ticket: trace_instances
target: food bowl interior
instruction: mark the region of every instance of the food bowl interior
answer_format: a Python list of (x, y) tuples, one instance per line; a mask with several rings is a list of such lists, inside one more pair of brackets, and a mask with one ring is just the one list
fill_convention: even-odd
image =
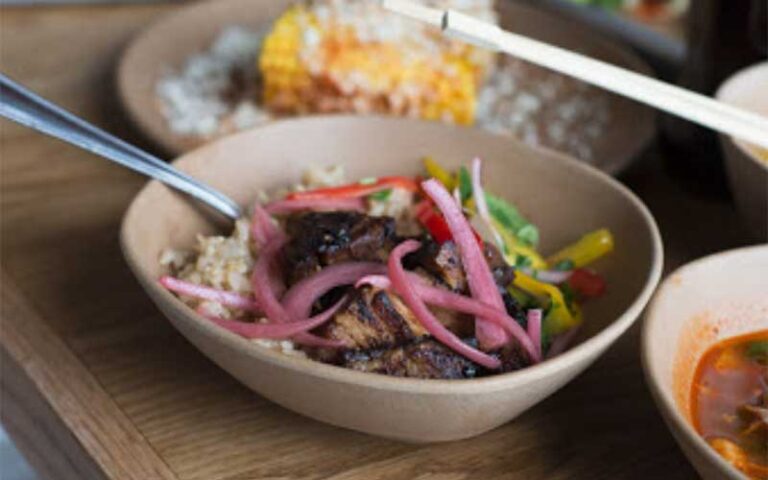
[(761, 330), (768, 330), (768, 284), (765, 280), (768, 269), (768, 246), (757, 246), (718, 254), (699, 260), (680, 269), (667, 278), (658, 291), (647, 313), (643, 336), (643, 349), (644, 365), (651, 388), (672, 430), (686, 453), (704, 478), (738, 478), (736, 471), (717, 455), (696, 433), (691, 422), (690, 395), (696, 368), (703, 354), (720, 340)]
[[(260, 190), (268, 191), (295, 184), (307, 168), (344, 164), (349, 179), (396, 174), (414, 175), (423, 173), (421, 159), (427, 154), (450, 168), (466, 164), (475, 156), (483, 158), (485, 187), (513, 203), (541, 230), (541, 252), (551, 253), (595, 229), (606, 227), (614, 233), (617, 247), (613, 253), (593, 266), (608, 280), (608, 294), (585, 305), (585, 322), (581, 339), (591, 337), (623, 314), (640, 296), (648, 294), (660, 268), (660, 246), (655, 225), (643, 206), (619, 184), (602, 173), (549, 151), (535, 150), (509, 139), (479, 131), (417, 121), (334, 116), (306, 118), (275, 123), (215, 142), (182, 157), (174, 165), (230, 195), (242, 205), (251, 205)], [(167, 248), (191, 249), (198, 234), (217, 231), (217, 227), (200, 207), (157, 182), (152, 182), (136, 199), (126, 216), (123, 227), (124, 252), (139, 269), (149, 288), (158, 288), (153, 281), (163, 273), (158, 261), (162, 251)]]
[(698, 361), (708, 348), (723, 339), (768, 328), (768, 284), (765, 280), (768, 269), (768, 247), (753, 247), (710, 257), (696, 262), (674, 273), (659, 290), (652, 306), (646, 339), (648, 362), (658, 376), (659, 386), (689, 422), (691, 420), (689, 398), (693, 378)]

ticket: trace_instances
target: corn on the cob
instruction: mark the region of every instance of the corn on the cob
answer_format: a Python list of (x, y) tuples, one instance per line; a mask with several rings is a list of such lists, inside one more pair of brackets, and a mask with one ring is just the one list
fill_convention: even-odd
[[(302, 3), (290, 8), (277, 20), (263, 45), (259, 60), (263, 84), (263, 99), (267, 108), (282, 113), (343, 112), (392, 114), (464, 124), (473, 123), (478, 85), (493, 61), (492, 55), (464, 44), (443, 39), (439, 34), (408, 20), (383, 11), (376, 0), (324, 0)], [(492, 0), (462, 0), (462, 6), (473, 3), (481, 7), (486, 16), (493, 15)], [(440, 6), (455, 7), (456, 0), (443, 1)]]

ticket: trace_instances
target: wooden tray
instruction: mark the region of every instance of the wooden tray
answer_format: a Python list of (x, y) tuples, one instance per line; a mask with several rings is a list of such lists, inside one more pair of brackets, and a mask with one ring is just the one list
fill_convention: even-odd
[[(56, 141), (4, 122), (0, 136), (3, 157), (0, 163), (0, 252), (2, 256), (2, 423), (43, 478), (80, 479), (187, 479), (192, 480), (406, 478), (432, 479), (489, 478), (560, 479), (637, 478), (689, 479), (695, 476), (663, 424), (646, 389), (641, 372), (636, 327), (580, 378), (512, 423), (473, 440), (429, 446), (401, 444), (330, 427), (286, 411), (249, 392), (207, 360), (175, 332), (144, 295), (121, 259), (117, 239), (121, 214), (144, 180), (126, 171)], [(2, 43), (2, 71), (70, 110), (134, 142), (140, 138), (126, 127), (110, 86), (115, 59), (133, 33), (173, 5), (127, 5), (123, 6), (0, 8), (4, 37), (14, 41)], [(654, 153), (624, 179), (652, 208), (665, 238), (668, 268), (710, 252), (748, 243), (730, 204), (688, 196), (665, 176)]]

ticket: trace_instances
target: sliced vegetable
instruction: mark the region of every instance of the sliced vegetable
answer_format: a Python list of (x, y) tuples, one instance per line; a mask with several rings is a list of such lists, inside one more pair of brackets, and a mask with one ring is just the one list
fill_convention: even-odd
[(423, 159), (424, 166), (428, 176), (436, 179), (443, 184), (446, 189), (450, 191), (456, 186), (456, 181), (451, 173), (445, 169), (436, 161), (431, 157), (428, 156)]
[[(254, 266), (251, 282), (255, 298), (270, 322), (279, 323), (288, 323), (291, 319), (287, 312), (278, 300), (276, 286), (283, 283), (273, 276), (274, 273), (272, 267), (276, 260), (278, 253), (288, 240), (283, 232), (278, 232), (269, 240), (260, 253)], [(300, 333), (292, 337), (297, 343), (316, 346), (335, 347), (343, 346), (342, 342), (324, 339), (308, 333)]]
[(392, 288), (392, 283), (390, 279), (385, 275), (368, 275), (359, 279), (355, 284), (355, 288), (360, 288), (367, 285), (372, 286), (376, 288), (384, 290), (388, 290)]
[(300, 281), (291, 287), (282, 299), (282, 304), (291, 318), (307, 318), (315, 301), (334, 288), (341, 286), (354, 284), (359, 279), (367, 275), (382, 274), (386, 273), (386, 266), (376, 262), (347, 262), (327, 266), (311, 276)]
[(557, 285), (559, 290), (561, 291), (566, 304), (573, 313), (576, 306), (575, 301), (576, 303), (576, 294), (571, 286), (567, 282)]
[(393, 190), (391, 189), (386, 189), (388, 190), (383, 190), (372, 194), (367, 197), (371, 200), (383, 202), (387, 200), (388, 200), (391, 195)]
[(417, 219), (425, 228), (436, 243), (441, 244), (452, 239), (452, 236), (449, 228), (443, 217), (427, 202), (425, 202), (425, 206), (418, 210), (417, 211)]
[(748, 345), (745, 353), (748, 357), (757, 362), (768, 366), (768, 340), (761, 340), (752, 342)]
[(159, 279), (159, 283), (168, 290), (178, 294), (199, 299), (213, 301), (225, 306), (252, 312), (259, 312), (260, 310), (257, 302), (252, 299), (233, 292), (225, 291), (188, 282), (169, 276), (164, 276)]
[(556, 286), (539, 281), (518, 270), (513, 281), (513, 285), (525, 291), (538, 297), (545, 297), (548, 301), (548, 307), (546, 315), (543, 322), (543, 333), (549, 336), (561, 333), (577, 325), (578, 321), (571, 313), (561, 291)]
[(503, 241), (492, 220), (485, 199), (485, 194), (481, 180), (481, 160), (477, 157), (473, 159), (471, 166), (472, 170), (471, 178), (472, 182), (472, 193), (473, 199), (480, 217), (492, 234), (497, 245), (503, 249)]
[(540, 255), (532, 248), (524, 245), (516, 240), (512, 233), (499, 224), (497, 220), (492, 219), (494, 225), (502, 240), (503, 244), (502, 252), (508, 264), (518, 267), (529, 267), (535, 269), (539, 269), (546, 268), (546, 263)]
[(574, 268), (579, 268), (585, 266), (612, 251), (614, 247), (614, 240), (610, 231), (606, 229), (600, 229), (585, 235), (575, 243), (554, 254), (547, 259), (548, 265), (555, 265), (563, 261), (568, 260), (572, 262)]
[[(422, 187), (426, 194), (431, 198), (442, 213), (450, 229), (452, 236), (458, 247), (472, 297), (500, 311), (505, 311), (504, 304), (482, 250), (469, 223), (461, 210), (449, 193), (437, 180), (428, 180), (422, 183)], [(481, 347), (486, 350), (493, 350), (500, 347), (508, 342), (508, 337), (504, 330), (479, 318), (476, 322), (476, 336)]]
[(288, 199), (275, 201), (265, 205), (264, 209), (270, 214), (275, 215), (287, 214), (302, 210), (323, 211), (345, 210), (350, 211), (357, 211), (361, 212), (365, 211), (365, 205), (362, 198), (326, 198), (324, 199)]
[(554, 265), (551, 266), (552, 270), (559, 271), (572, 271), (574, 268), (574, 262), (568, 259), (566, 259), (558, 262)]
[(258, 203), (256, 203), (253, 208), (253, 212), (251, 220), (251, 235), (256, 245), (261, 248), (272, 238), (277, 235), (279, 231), (272, 218), (268, 212)]
[(603, 295), (606, 289), (606, 283), (600, 275), (584, 268), (580, 268), (573, 271), (573, 272), (568, 279), (568, 285), (582, 298), (593, 298)]
[(521, 308), (532, 308), (536, 306), (535, 297), (522, 290), (518, 288), (513, 285), (507, 286), (507, 291)]
[(569, 271), (551, 270), (534, 270), (530, 268), (521, 268), (522, 271), (528, 275), (541, 281), (552, 284), (561, 284), (570, 278), (573, 272)]
[(527, 333), (536, 350), (536, 354), (538, 358), (541, 358), (542, 352), (542, 343), (541, 339), (542, 323), (542, 309), (530, 309), (527, 313)]
[[(540, 352), (535, 347), (535, 343), (526, 332), (506, 311), (502, 312), (492, 308), (484, 303), (454, 292), (427, 284), (420, 275), (410, 272), (405, 272), (412, 281), (417, 294), (425, 303), (441, 308), (458, 311), (466, 314), (483, 317), (505, 329), (523, 348), (527, 352), (534, 363), (540, 361)], [(391, 289), (391, 280), (385, 276), (379, 275), (370, 275), (360, 279), (356, 286), (367, 284), (383, 289)]]
[[(439, 322), (426, 306), (417, 293), (412, 281), (408, 276), (402, 265), (402, 258), (409, 253), (416, 251), (420, 246), (419, 242), (412, 240), (407, 240), (394, 248), (389, 257), (388, 264), (388, 272), (394, 288), (427, 331), (439, 341), (456, 352), (485, 367), (494, 370), (500, 368), (501, 364), (499, 360), (462, 342), (459, 338)], [(437, 180), (433, 180), (438, 186)]]
[(290, 319), (285, 310), (277, 299), (272, 286), (274, 282), (272, 278), (272, 265), (276, 260), (278, 253), (287, 242), (287, 238), (281, 231), (280, 234), (275, 236), (269, 240), (260, 253), (254, 266), (251, 279), (252, 287), (255, 299), (261, 307), (264, 313), (269, 320), (276, 323), (287, 323)]
[(472, 186), (471, 177), (466, 167), (462, 166), (458, 170), (457, 178), (458, 188), (462, 206), (469, 200), (472, 198)]
[(538, 229), (522, 216), (516, 208), (504, 200), (491, 194), (486, 193), (485, 197), (488, 207), (490, 215), (503, 227), (513, 234), (516, 239), (524, 245), (530, 247), (535, 246), (539, 240), (539, 234)]
[[(415, 207), (416, 217), (419, 222), (426, 228), (436, 243), (440, 244), (453, 239), (450, 229), (443, 216), (434, 207), (430, 201), (426, 200)], [(479, 234), (473, 229), (474, 236), (479, 244), (482, 245), (483, 241)]]
[(291, 200), (327, 199), (332, 198), (355, 198), (364, 197), (385, 190), (393, 188), (400, 188), (412, 192), (418, 191), (418, 185), (414, 179), (408, 177), (398, 176), (391, 176), (389, 177), (383, 177), (373, 180), (365, 180), (362, 182), (336, 187), (324, 188), (301, 192), (294, 192), (286, 196), (286, 199)]
[(280, 324), (260, 323), (254, 323), (225, 319), (218, 317), (202, 314), (206, 318), (217, 324), (223, 328), (249, 339), (253, 338), (272, 339), (284, 339), (289, 338), (298, 334), (305, 333), (329, 321), (347, 299), (343, 298), (330, 308), (323, 312), (309, 319)]

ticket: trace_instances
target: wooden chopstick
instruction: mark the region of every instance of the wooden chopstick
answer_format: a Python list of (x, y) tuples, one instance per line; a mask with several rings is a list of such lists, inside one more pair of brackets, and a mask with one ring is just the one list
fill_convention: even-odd
[(442, 10), (425, 7), (407, 0), (383, 0), (382, 5), (388, 10), (440, 27), (446, 35), (483, 47), (506, 53), (597, 86), (726, 134), (763, 147), (768, 148), (768, 118), (724, 103), (703, 95), (558, 47), (503, 30), (499, 27), (453, 10)]

